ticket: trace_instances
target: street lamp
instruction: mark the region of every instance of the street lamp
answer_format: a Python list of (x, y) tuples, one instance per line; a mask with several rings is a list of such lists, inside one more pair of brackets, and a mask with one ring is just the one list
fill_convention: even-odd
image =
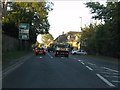
[(80, 27), (82, 32), (82, 17), (80, 17), (81, 21), (80, 22), (81, 26)]
[[(80, 27), (82, 32), (82, 17), (80, 17), (81, 21), (80, 24), (81, 22), (81, 26)], [(80, 44), (80, 50), (82, 47), (81, 42)]]

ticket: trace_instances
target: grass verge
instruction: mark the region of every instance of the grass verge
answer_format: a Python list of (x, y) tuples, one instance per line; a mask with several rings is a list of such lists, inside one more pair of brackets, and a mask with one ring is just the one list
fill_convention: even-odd
[(118, 60), (119, 59), (110, 57), (98, 55), (86, 55), (87, 58), (92, 58), (103, 61), (112, 63), (117, 64), (118, 64)]
[(29, 54), (31, 52), (25, 51), (10, 51), (8, 52), (2, 53), (2, 63), (5, 64), (9, 63), (10, 62), (15, 61), (15, 60), (20, 58), (24, 56)]

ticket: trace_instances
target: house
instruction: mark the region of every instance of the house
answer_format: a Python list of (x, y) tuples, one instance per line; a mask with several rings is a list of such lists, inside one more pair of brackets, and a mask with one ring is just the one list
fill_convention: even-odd
[(71, 47), (73, 47), (73, 49), (79, 49), (80, 47), (80, 32), (71, 31), (64, 34), (63, 32), (63, 34), (58, 36), (54, 41), (54, 43), (66, 43), (70, 44)]
[(80, 32), (70, 31), (71, 32), (67, 32), (66, 35), (68, 40), (67, 43), (68, 43), (75, 49), (80, 49)]

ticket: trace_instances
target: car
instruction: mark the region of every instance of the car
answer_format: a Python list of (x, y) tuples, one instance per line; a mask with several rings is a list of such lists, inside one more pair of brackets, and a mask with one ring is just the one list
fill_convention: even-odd
[(35, 47), (34, 52), (36, 56), (39, 55), (46, 55), (46, 50), (43, 48), (36, 48)]
[(88, 53), (86, 51), (82, 50), (72, 50), (71, 54), (73, 55), (77, 54), (86, 55)]

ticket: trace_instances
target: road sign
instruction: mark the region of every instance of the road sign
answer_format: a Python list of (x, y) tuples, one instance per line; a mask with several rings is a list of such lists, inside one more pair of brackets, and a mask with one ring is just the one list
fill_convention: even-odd
[(30, 39), (29, 38), (29, 24), (27, 23), (20, 23), (19, 28), (19, 39), (26, 40)]

